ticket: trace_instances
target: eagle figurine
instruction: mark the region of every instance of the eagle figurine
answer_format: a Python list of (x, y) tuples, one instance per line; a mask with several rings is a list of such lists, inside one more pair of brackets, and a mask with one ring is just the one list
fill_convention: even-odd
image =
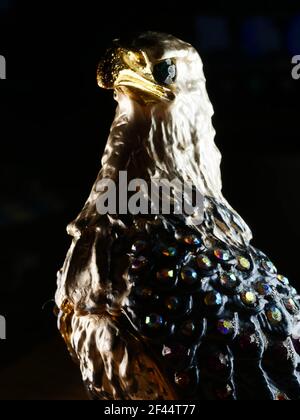
[[(87, 202), (76, 220), (67, 227), (73, 240), (63, 267), (59, 272), (56, 296), (59, 329), (74, 360), (79, 364), (84, 383), (92, 400), (296, 400), (300, 398), (300, 341), (300, 297), (284, 275), (278, 274), (275, 266), (265, 254), (252, 246), (252, 234), (245, 222), (223, 197), (220, 169), (221, 155), (214, 142), (215, 132), (212, 125), (213, 109), (207, 94), (202, 62), (196, 50), (189, 44), (167, 34), (148, 32), (131, 39), (115, 40), (98, 67), (98, 83), (100, 87), (113, 90), (118, 106), (102, 161), (102, 167)], [(103, 193), (98, 187), (100, 181), (110, 179), (120, 190), (119, 173), (126, 170), (128, 180), (143, 179), (150, 184), (152, 178), (190, 182), (203, 196), (202, 221), (196, 224), (191, 216), (183, 214), (127, 214), (118, 210), (113, 214), (100, 214), (96, 205)]]

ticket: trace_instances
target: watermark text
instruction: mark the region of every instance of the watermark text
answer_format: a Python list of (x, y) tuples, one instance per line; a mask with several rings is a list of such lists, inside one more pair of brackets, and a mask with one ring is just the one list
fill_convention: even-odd
[(4, 56), (0, 55), (0, 79), (4, 80), (5, 78), (6, 80), (6, 60)]
[(6, 321), (5, 317), (0, 315), (0, 340), (6, 340)]
[(297, 55), (292, 58), (292, 63), (294, 66), (292, 70), (292, 78), (295, 80), (299, 80), (300, 78), (300, 55)]
[(204, 210), (204, 197), (195, 186), (188, 182), (184, 182), (176, 178), (172, 180), (153, 178), (148, 182), (142, 179), (134, 179), (128, 180), (128, 175), (126, 171), (119, 171), (119, 178), (117, 182), (108, 178), (103, 179), (98, 182), (96, 186), (96, 191), (100, 193), (96, 203), (97, 212), (101, 215), (126, 215), (130, 214), (134, 216), (139, 215), (178, 215), (189, 219), (192, 224), (199, 225), (203, 222)]

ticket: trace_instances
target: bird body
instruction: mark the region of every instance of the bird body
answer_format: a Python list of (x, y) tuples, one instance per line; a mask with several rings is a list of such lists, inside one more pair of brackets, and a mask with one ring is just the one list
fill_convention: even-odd
[[(299, 295), (284, 276), (280, 275), (268, 257), (251, 245), (252, 234), (248, 226), (223, 197), (220, 167), (221, 156), (213, 141), (215, 133), (211, 121), (213, 110), (206, 91), (202, 63), (198, 54), (191, 46), (169, 35), (150, 32), (126, 42), (116, 41), (98, 68), (98, 83), (102, 87), (115, 89), (115, 97), (119, 104), (102, 161), (102, 168), (84, 208), (68, 229), (73, 241), (64, 265), (58, 276), (57, 305), (59, 309), (59, 328), (75, 361), (79, 363), (90, 396), (95, 399), (166, 399), (224, 400), (249, 399), (296, 399), (300, 398), (299, 363)], [(129, 180), (140, 178), (149, 183), (154, 179), (189, 181), (203, 196), (203, 221), (197, 225), (185, 214), (156, 215), (104, 214), (97, 213), (97, 201), (102, 193), (97, 186), (102, 179), (114, 180), (119, 190), (118, 176), (121, 171), (126, 171)]]

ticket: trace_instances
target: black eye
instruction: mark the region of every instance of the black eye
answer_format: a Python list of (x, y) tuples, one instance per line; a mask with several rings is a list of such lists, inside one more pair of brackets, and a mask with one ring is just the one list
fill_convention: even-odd
[(153, 69), (153, 75), (155, 79), (158, 83), (163, 84), (170, 85), (175, 82), (177, 72), (175, 63), (171, 59), (167, 59), (156, 64)]

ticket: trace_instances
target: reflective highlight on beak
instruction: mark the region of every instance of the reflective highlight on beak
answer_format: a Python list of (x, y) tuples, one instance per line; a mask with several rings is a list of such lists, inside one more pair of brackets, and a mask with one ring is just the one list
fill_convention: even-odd
[(171, 88), (160, 84), (156, 82), (152, 73), (151, 65), (145, 54), (140, 51), (133, 52), (122, 48), (108, 50), (105, 56), (99, 64), (97, 74), (98, 85), (102, 88), (109, 89), (126, 89), (126, 93), (137, 100), (141, 100), (146, 103), (151, 102), (155, 102), (159, 100), (167, 101), (171, 101), (175, 99), (175, 95)]

